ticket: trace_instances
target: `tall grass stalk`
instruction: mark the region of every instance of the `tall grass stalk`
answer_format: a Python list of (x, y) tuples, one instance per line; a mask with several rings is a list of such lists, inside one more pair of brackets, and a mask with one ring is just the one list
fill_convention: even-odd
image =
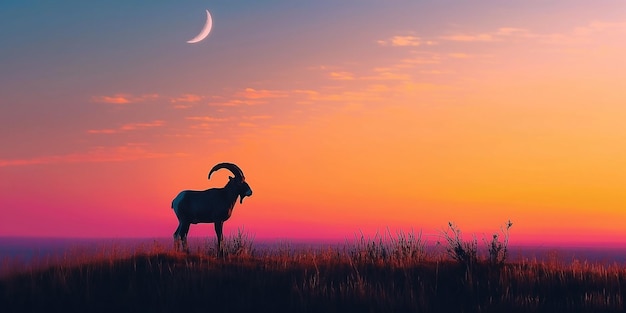
[(397, 231), (395, 237), (388, 228), (382, 236), (378, 232), (372, 237), (366, 237), (361, 231), (360, 235), (355, 235), (355, 239), (353, 243), (347, 243), (348, 253), (352, 260), (356, 262), (363, 262), (375, 264), (400, 264), (413, 264), (418, 263), (426, 258), (426, 243), (422, 236), (421, 230), (416, 234), (412, 229), (409, 233), (401, 230)]

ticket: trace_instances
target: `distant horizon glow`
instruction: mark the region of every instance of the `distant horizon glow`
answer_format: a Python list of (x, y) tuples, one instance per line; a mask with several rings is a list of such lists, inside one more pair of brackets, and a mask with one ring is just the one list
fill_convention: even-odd
[[(89, 237), (9, 236), (0, 236), (0, 240), (9, 241), (13, 240), (11, 246), (19, 246), (24, 241), (42, 244), (49, 242), (63, 242), (68, 244), (72, 247), (77, 247), (84, 242), (98, 242), (104, 246), (109, 246), (113, 247), (117, 244), (138, 244), (136, 243), (173, 244), (172, 240), (169, 236), (161, 237)], [(276, 237), (258, 238), (252, 233), (246, 233), (255, 248), (263, 248), (269, 245), (278, 247), (289, 244), (321, 246), (340, 246), (351, 247), (361, 240), (361, 235), (366, 240), (380, 240), (380, 234), (367, 235), (357, 232), (352, 237), (340, 238), (292, 238)], [(509, 252), (516, 253), (516, 249), (550, 249), (556, 251), (574, 249), (602, 250), (607, 249), (617, 252), (626, 250), (622, 242), (601, 242), (597, 241), (577, 242), (571, 242), (558, 240), (540, 241), (509, 242), (508, 246)], [(445, 252), (445, 243), (434, 239), (436, 235), (427, 235), (422, 238), (427, 249), (435, 249), (442, 253)], [(189, 239), (191, 244), (197, 244), (201, 242), (208, 243), (215, 242), (215, 236), (208, 235), (190, 234)], [(485, 252), (488, 248), (482, 236), (487, 234), (469, 234), (465, 240), (472, 240), (472, 235), (477, 235), (477, 244), (478, 251)], [(386, 234), (382, 239), (384, 244), (392, 244), (392, 240), (398, 237), (389, 238)], [(226, 239), (234, 237), (236, 232), (225, 234)]]

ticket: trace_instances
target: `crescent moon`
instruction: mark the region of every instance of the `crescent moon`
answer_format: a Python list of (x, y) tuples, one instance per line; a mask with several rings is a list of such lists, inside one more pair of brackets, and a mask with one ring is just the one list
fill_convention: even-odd
[(206, 11), (207, 17), (206, 22), (200, 33), (195, 37), (187, 42), (188, 43), (196, 43), (201, 41), (207, 37), (211, 31), (213, 22), (212, 23), (212, 18), (210, 13), (207, 9)]

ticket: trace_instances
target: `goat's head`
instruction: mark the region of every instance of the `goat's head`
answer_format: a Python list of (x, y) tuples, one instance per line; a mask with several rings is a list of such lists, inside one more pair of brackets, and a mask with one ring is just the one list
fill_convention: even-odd
[(211, 175), (213, 172), (223, 168), (230, 170), (234, 175), (234, 177), (229, 177), (229, 181), (225, 188), (235, 188), (236, 192), (240, 198), (240, 203), (242, 203), (244, 197), (252, 195), (252, 191), (250, 187), (246, 181), (242, 171), (237, 165), (230, 163), (219, 163), (213, 167), (209, 173), (208, 178), (210, 179)]

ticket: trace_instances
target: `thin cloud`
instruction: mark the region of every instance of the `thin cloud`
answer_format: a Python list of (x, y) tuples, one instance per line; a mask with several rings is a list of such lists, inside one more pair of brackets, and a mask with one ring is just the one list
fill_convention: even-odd
[(180, 96), (175, 98), (171, 98), (170, 101), (175, 109), (185, 109), (190, 108), (196, 103), (204, 99), (206, 97), (194, 94), (184, 94)]
[(296, 128), (296, 126), (291, 124), (275, 124), (270, 126), (271, 129), (288, 130)]
[(338, 69), (338, 67), (333, 65), (316, 65), (314, 66), (309, 66), (305, 67), (306, 70), (317, 71), (329, 71)]
[[(401, 73), (397, 71), (398, 67), (379, 67), (372, 69), (373, 73), (366, 75), (360, 75), (358, 76), (351, 72), (347, 71), (335, 71), (328, 73), (328, 77), (332, 80), (345, 81), (370, 81), (372, 80), (387, 81), (410, 80), (410, 75), (405, 73)], [(295, 90), (294, 93), (303, 94), (309, 94), (310, 96), (314, 96), (319, 92), (308, 90)]]
[[(406, 47), (409, 46), (419, 46), (423, 43), (420, 38), (416, 36), (408, 35), (400, 36), (402, 35), (397, 35), (385, 40), (378, 40), (377, 43), (382, 46)], [(428, 44), (433, 44), (435, 43), (429, 40)]]
[(118, 129), (94, 129), (92, 130), (91, 130), (86, 131), (90, 134), (114, 134), (120, 132)]
[(234, 107), (235, 107), (244, 105), (249, 106), (257, 105), (267, 103), (267, 101), (262, 100), (240, 99), (232, 99), (230, 100), (218, 102), (211, 102), (207, 105), (212, 106)]
[(469, 34), (465, 33), (448, 35), (440, 37), (440, 39), (448, 41), (465, 42), (489, 42), (504, 41), (507, 37), (530, 38), (536, 37), (539, 35), (532, 34), (529, 30), (521, 28), (509, 27), (501, 27), (493, 31), (484, 33), (473, 33)]
[(322, 102), (328, 102), (332, 103), (343, 102), (352, 109), (362, 108), (361, 104), (370, 103), (377, 101), (383, 100), (389, 93), (397, 90), (396, 86), (405, 82), (410, 82), (412, 78), (410, 73), (404, 72), (394, 65), (386, 67), (374, 67), (369, 74), (363, 75), (356, 75), (349, 71), (345, 71), (338, 70), (330, 72), (328, 77), (332, 80), (349, 80), (359, 82), (360, 88), (356, 90), (345, 90), (339, 86), (329, 87), (324, 90), (300, 89), (293, 90), (291, 93), (297, 97), (294, 103), (302, 105), (309, 105)]
[(383, 99), (378, 90), (365, 89), (360, 91), (345, 91), (337, 93), (321, 93), (313, 95), (309, 95), (308, 99), (312, 101), (342, 102), (370, 102), (379, 100)]
[(193, 105), (191, 104), (177, 103), (179, 104), (174, 104), (173, 107), (175, 109), (187, 109), (193, 107)]
[[(289, 96), (289, 92), (281, 90), (259, 89), (250, 88), (246, 88), (242, 90), (233, 94), (230, 98), (226, 97), (227, 100), (219, 101), (215, 101), (209, 102), (208, 106), (218, 106), (233, 107), (245, 105), (248, 106), (257, 105), (267, 103), (267, 99), (284, 98)], [(219, 97), (216, 99), (224, 99), (224, 97)]]
[(399, 68), (413, 68), (420, 65), (440, 64), (442, 59), (441, 55), (437, 54), (431, 54), (425, 55), (421, 54), (412, 57), (406, 58), (401, 59), (394, 67)]
[(185, 118), (188, 120), (198, 122), (198, 123), (189, 126), (189, 128), (199, 130), (211, 130), (221, 123), (231, 120), (228, 118), (220, 118), (209, 116), (191, 116)]
[(445, 74), (449, 73), (449, 71), (435, 70), (423, 70), (419, 72), (423, 74), (431, 74), (436, 75)]
[(316, 103), (312, 100), (312, 99), (319, 96), (320, 92), (319, 91), (311, 90), (303, 90), (297, 89), (299, 90), (293, 90), (292, 92), (295, 96), (299, 97), (303, 97), (306, 99), (299, 99), (294, 102), (295, 104), (302, 105), (308, 105)]
[(147, 123), (135, 123), (127, 124), (121, 127), (120, 130), (124, 131), (128, 131), (142, 129), (157, 127), (164, 126), (165, 122), (161, 120), (155, 120), (155, 121)]
[(119, 162), (132, 161), (144, 159), (149, 159), (173, 157), (183, 157), (188, 155), (184, 153), (165, 153), (150, 151), (146, 149), (146, 145), (140, 144), (126, 144), (126, 145), (110, 147), (100, 146), (95, 147), (85, 152), (74, 153), (62, 155), (43, 156), (20, 159), (0, 159), (0, 167), (24, 166), (37, 165), (71, 163), (88, 163), (111, 162)]
[(199, 123), (201, 124), (197, 124), (189, 126), (192, 129), (196, 129), (205, 130), (213, 128), (215, 125), (216, 124), (204, 123)]
[(244, 119), (251, 120), (265, 120), (273, 118), (269, 115), (254, 115), (252, 116), (248, 116), (244, 117)]
[[(626, 22), (613, 22), (593, 21), (584, 26), (576, 27), (568, 34), (557, 33), (547, 34), (531, 34), (533, 38), (537, 38), (542, 43), (554, 45), (575, 45), (589, 43), (602, 36), (611, 36), (616, 38), (620, 38), (626, 34)], [(620, 43), (620, 41), (613, 41), (616, 43)]]
[(376, 68), (372, 71), (374, 71), (374, 75), (365, 76), (360, 79), (365, 80), (389, 81), (402, 81), (411, 80), (411, 75), (403, 73), (398, 73), (395, 69), (389, 68)]
[(398, 89), (405, 92), (426, 92), (443, 91), (451, 89), (451, 87), (447, 85), (429, 83), (411, 82), (400, 85)]
[(186, 117), (187, 120), (199, 121), (208, 122), (222, 122), (227, 121), (230, 119), (224, 118), (219, 118), (208, 116), (192, 116), (190, 117)]
[(595, 34), (601, 32), (626, 32), (626, 22), (613, 22), (593, 21), (587, 25), (580, 27), (576, 27), (573, 32), (574, 35), (579, 36), (587, 36)]
[(482, 34), (459, 34), (446, 36), (442, 36), (441, 39), (444, 40), (450, 41), (467, 42), (491, 42), (497, 40), (495, 36), (491, 34), (484, 33)]
[(172, 103), (181, 103), (179, 102), (188, 103), (193, 103), (201, 101), (204, 97), (199, 95), (191, 94), (184, 94), (180, 96), (175, 98), (171, 98), (170, 101)]
[(308, 96), (313, 97), (320, 94), (320, 92), (319, 91), (311, 90), (305, 90), (297, 89), (299, 90), (294, 90), (293, 93), (298, 94), (300, 94)]
[(526, 29), (519, 28), (505, 27), (501, 27), (496, 31), (496, 35), (505, 36), (510, 36), (514, 35), (521, 36), (530, 36), (530, 32)]
[(288, 96), (285, 91), (277, 90), (259, 89), (249, 88), (245, 88), (244, 91), (239, 93), (238, 95), (246, 99), (259, 99), (276, 98), (280, 98)]
[(137, 96), (128, 94), (116, 94), (111, 96), (93, 96), (92, 99), (93, 102), (113, 104), (129, 104), (147, 101), (152, 100), (159, 98), (159, 94), (146, 94)]
[(566, 37), (566, 35), (560, 34), (541, 34), (533, 33), (527, 29), (512, 27), (501, 27), (493, 31), (484, 33), (477, 33), (469, 34), (465, 33), (461, 34), (456, 34), (441, 36), (440, 39), (449, 41), (464, 42), (495, 42), (514, 39), (537, 39), (559, 37)]
[(464, 53), (448, 53), (448, 55), (450, 58), (459, 59), (467, 59), (472, 57), (471, 55)]
[(355, 78), (353, 74), (349, 72), (343, 71), (339, 72), (330, 72), (329, 75), (331, 79), (338, 80), (354, 80)]
[(388, 86), (389, 85), (379, 84), (374, 84), (366, 87), (366, 91), (369, 92), (379, 93), (391, 91), (393, 89)]
[(145, 123), (131, 123), (123, 125), (121, 127), (114, 129), (95, 129), (86, 131), (91, 134), (113, 134), (130, 131), (139, 130), (163, 126), (166, 123), (162, 120), (156, 120), (151, 122)]

